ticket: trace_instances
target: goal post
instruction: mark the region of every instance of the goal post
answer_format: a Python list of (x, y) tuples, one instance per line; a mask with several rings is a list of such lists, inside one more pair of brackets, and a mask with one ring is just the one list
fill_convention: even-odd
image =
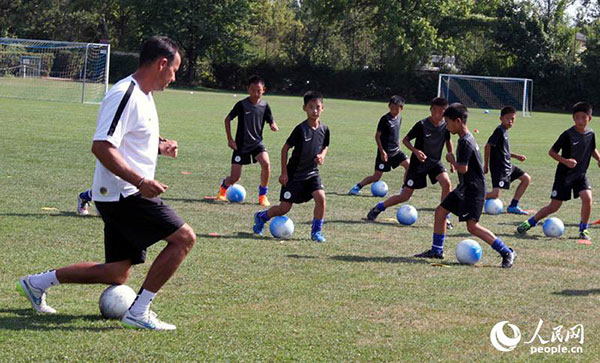
[(69, 102), (100, 103), (108, 89), (108, 82), (110, 51), (110, 44), (105, 44), (7, 38), (0, 38), (0, 97), (20, 98)]
[(532, 109), (533, 80), (524, 78), (494, 77), (484, 76), (449, 74), (440, 74), (438, 80), (438, 96), (446, 98), (450, 103), (459, 102), (468, 107), (486, 109), (500, 109), (506, 106), (511, 106), (518, 110), (522, 111), (523, 116), (530, 116)]

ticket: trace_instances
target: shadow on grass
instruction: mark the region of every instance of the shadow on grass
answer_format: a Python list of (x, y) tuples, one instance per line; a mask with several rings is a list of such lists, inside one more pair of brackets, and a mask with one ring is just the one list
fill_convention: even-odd
[[(498, 236), (508, 239), (510, 238), (514, 239), (529, 240), (538, 240), (542, 238), (547, 238), (545, 237), (538, 236), (532, 235), (520, 235), (516, 233), (513, 234), (509, 233), (499, 233), (495, 235)], [(470, 239), (476, 238), (476, 237), (469, 233), (458, 233), (454, 234), (450, 233), (447, 233), (448, 236), (455, 237), (461, 237), (472, 238)]]
[(115, 319), (114, 326), (105, 326), (101, 327), (95, 326), (74, 326), (70, 323), (87, 322), (96, 322), (106, 320), (99, 315), (66, 315), (62, 314), (42, 315), (36, 313), (31, 309), (0, 309), (0, 314), (11, 314), (15, 316), (0, 316), (0, 330), (11, 330), (15, 331), (24, 330), (47, 331), (93, 331), (98, 332), (118, 329), (122, 329), (119, 323)]
[(269, 236), (265, 232), (265, 236), (258, 236), (253, 233), (247, 232), (237, 232), (233, 234), (218, 234), (196, 233), (197, 238), (216, 239), (246, 239), (260, 241), (287, 241), (291, 242), (296, 241), (305, 241), (305, 238), (295, 238), (281, 239)]
[(291, 254), (289, 255), (288, 255), (285, 257), (300, 259), (315, 259), (320, 258), (317, 256), (305, 255)]
[(599, 295), (600, 293), (600, 289), (592, 289), (576, 290), (566, 289), (568, 290), (563, 290), (559, 292), (553, 292), (552, 295), (573, 296), (582, 296)]
[(399, 263), (422, 264), (430, 264), (431, 262), (427, 260), (410, 257), (404, 257), (398, 256), (396, 257), (392, 256), (378, 257), (351, 255), (338, 255), (329, 257), (329, 259), (340, 261), (349, 262), (372, 262), (395, 263)]
[(369, 194), (350, 195), (346, 192), (334, 192), (326, 191), (326, 195), (333, 195), (345, 197), (360, 198), (371, 198), (374, 200), (375, 200), (379, 197), (375, 197)]
[(0, 216), (4, 216), (8, 217), (12, 216), (19, 217), (66, 217), (87, 218), (100, 218), (100, 215), (91, 215), (93, 214), (83, 216), (76, 213), (72, 211), (49, 211), (46, 213), (0, 213)]
[(257, 204), (255, 203), (246, 202), (238, 203), (233, 203), (226, 201), (220, 201), (215, 199), (199, 198), (161, 198), (165, 201), (172, 201), (188, 203), (199, 203), (219, 205), (227, 206), (228, 205), (248, 205)]

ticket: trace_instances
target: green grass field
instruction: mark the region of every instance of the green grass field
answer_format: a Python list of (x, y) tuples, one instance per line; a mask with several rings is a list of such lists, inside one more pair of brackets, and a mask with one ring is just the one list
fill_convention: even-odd
[[(566, 223), (565, 235), (558, 239), (546, 238), (538, 226), (522, 239), (513, 234), (522, 217), (511, 215), (483, 216), (481, 221), (518, 252), (517, 264), (510, 270), (499, 269), (500, 257), (482, 242), (484, 257), (478, 267), (458, 265), (454, 256), (455, 244), (469, 236), (463, 223), (448, 233), (443, 267), (410, 257), (431, 246), (433, 211), (439, 202), (439, 185), (416, 192), (410, 203), (419, 210), (419, 219), (413, 227), (402, 227), (394, 220), (396, 208), (384, 212), (375, 224), (363, 221), (368, 210), (381, 199), (371, 197), (367, 188), (358, 198), (345, 195), (350, 187), (372, 171), (376, 148), (373, 138), (378, 118), (387, 111), (386, 103), (326, 99), (322, 119), (331, 129), (331, 147), (321, 171), (328, 201), (324, 231), (328, 241), (320, 245), (309, 239), (313, 202), (295, 206), (289, 214), (297, 226), (292, 240), (257, 239), (251, 235), (252, 215), (257, 209), (258, 165), (245, 167), (241, 181), (248, 191), (247, 201), (242, 205), (217, 204), (203, 199), (216, 193), (220, 180), (229, 172), (231, 154), (224, 135), (223, 118), (242, 95), (171, 90), (155, 95), (164, 136), (180, 141), (180, 157), (160, 159), (156, 178), (170, 186), (163, 198), (196, 230), (198, 242), (173, 279), (160, 292), (152, 306), (161, 319), (178, 325), (174, 333), (159, 333), (125, 330), (118, 322), (101, 319), (97, 302), (104, 285), (65, 285), (49, 290), (48, 303), (60, 312), (54, 316), (35, 315), (27, 301), (13, 290), (19, 276), (82, 261), (103, 261), (103, 223), (97, 215), (82, 217), (75, 215), (76, 195), (91, 184), (95, 160), (90, 150), (98, 106), (0, 98), (0, 126), (2, 130), (0, 170), (0, 360), (169, 361), (526, 361), (597, 361), (600, 351), (600, 270), (598, 264), (599, 228), (591, 228), (594, 245), (587, 246), (576, 243), (580, 204), (578, 200), (566, 203), (556, 215)], [(525, 163), (514, 162), (533, 176), (533, 183), (521, 202), (526, 209), (538, 209), (548, 202), (556, 164), (546, 153), (561, 132), (572, 125), (571, 115), (536, 113), (530, 118), (519, 117), (511, 132), (512, 151), (528, 155)], [(265, 142), (272, 160), (271, 201), (278, 200), (279, 149), (295, 125), (304, 119), (301, 97), (266, 96), (281, 132), (265, 131)], [(490, 343), (490, 329), (504, 319), (521, 328), (522, 340), (512, 352), (500, 353)], [(581, 345), (573, 341), (526, 344), (532, 338), (540, 319), (545, 321), (539, 335), (550, 340), (553, 328), (562, 325), (565, 331), (580, 323), (585, 327), (585, 342)], [(469, 125), (482, 148), (497, 123), (497, 112), (471, 111)], [(429, 114), (426, 106), (406, 105), (401, 138), (415, 122)], [(583, 348), (580, 354), (530, 354), (530, 347), (558, 347)], [(150, 264), (135, 267), (128, 284), (137, 291)], [(399, 190), (403, 171), (397, 170), (383, 176), (393, 193)], [(592, 162), (588, 175), (594, 187), (598, 186), (599, 168)], [(165, 242), (149, 248), (149, 262), (158, 254)], [(506, 205), (512, 197), (513, 188), (501, 196)], [(600, 217), (595, 201), (592, 220)], [(221, 234), (221, 239), (208, 236), (210, 232)]]

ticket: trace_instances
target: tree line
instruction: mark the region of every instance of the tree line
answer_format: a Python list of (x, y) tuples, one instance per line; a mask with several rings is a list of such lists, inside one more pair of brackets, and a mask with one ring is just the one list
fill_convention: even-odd
[[(600, 105), (600, 0), (264, 0), (0, 0), (0, 36), (5, 37), (110, 43), (113, 50), (136, 53), (142, 40), (153, 34), (167, 34), (179, 43), (184, 59), (177, 84), (184, 86), (202, 86), (226, 89), (241, 89), (248, 74), (259, 73), (265, 77), (270, 90), (285, 93), (297, 93), (309, 87), (319, 88), (329, 96), (377, 99), (398, 92), (414, 102), (425, 102), (435, 95), (438, 72), (529, 78), (534, 79), (534, 108), (567, 108), (579, 99)], [(114, 76), (121, 76), (136, 64), (115, 58), (111, 70)], [(439, 59), (450, 59), (454, 61), (439, 64), (431, 63), (434, 55)]]

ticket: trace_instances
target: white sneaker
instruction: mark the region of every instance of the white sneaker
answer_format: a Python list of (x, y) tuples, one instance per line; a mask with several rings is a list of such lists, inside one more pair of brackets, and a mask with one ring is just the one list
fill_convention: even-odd
[(89, 202), (83, 199), (79, 196), (78, 195), (77, 212), (80, 215), (88, 215), (89, 213)]
[(156, 314), (152, 311), (148, 311), (146, 314), (139, 316), (131, 314), (129, 310), (128, 310), (123, 317), (121, 321), (122, 325), (127, 328), (138, 329), (145, 329), (158, 331), (167, 330), (175, 330), (177, 326), (170, 324), (166, 323), (158, 319)]
[(30, 284), (30, 277), (29, 275), (20, 279), (17, 284), (16, 288), (18, 292), (29, 300), (33, 308), (37, 311), (41, 313), (50, 314), (55, 314), (56, 310), (46, 304), (45, 297), (46, 299), (46, 291), (38, 289), (34, 287)]

